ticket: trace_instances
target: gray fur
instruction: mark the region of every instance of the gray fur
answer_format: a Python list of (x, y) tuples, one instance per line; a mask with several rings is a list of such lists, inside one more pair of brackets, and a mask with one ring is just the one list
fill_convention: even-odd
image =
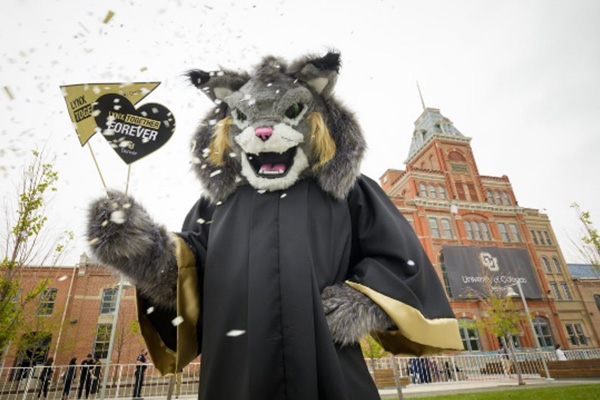
[[(311, 111), (320, 112), (336, 145), (336, 154), (332, 159), (315, 173), (310, 168), (304, 171), (300, 178), (311, 177), (315, 178), (323, 190), (338, 199), (345, 199), (360, 173), (360, 166), (366, 146), (361, 130), (352, 113), (336, 100), (332, 94), (339, 67), (339, 55), (330, 53), (324, 57), (306, 56), (288, 65), (284, 60), (270, 56), (264, 58), (251, 74), (239, 74), (231, 88), (232, 94), (222, 100), (218, 99), (214, 108), (210, 110), (201, 122), (194, 137), (194, 169), (208, 195), (214, 202), (223, 200), (234, 192), (240, 184), (248, 184), (246, 178), (242, 175), (240, 157), (241, 150), (233, 138), (241, 130), (232, 125), (231, 140), (235, 156), (226, 155), (226, 166), (217, 166), (206, 160), (206, 151), (212, 139), (215, 122), (232, 115), (233, 108), (240, 107), (250, 119), (255, 118), (255, 126), (259, 126), (266, 120), (279, 122), (274, 114), (260, 114), (258, 103), (270, 100), (274, 102), (275, 111), (280, 112), (299, 98), (305, 99), (307, 95), (297, 89), (301, 88), (313, 98), (308, 105)], [(201, 82), (198, 87), (214, 101), (214, 87), (221, 87), (231, 80), (224, 79), (230, 72), (219, 76), (219, 73), (201, 73), (205, 79), (197, 80), (198, 73), (190, 78), (194, 84)], [(327, 83), (319, 94), (311, 84), (313, 79), (323, 78)], [(310, 154), (310, 147), (306, 144), (301, 146), (307, 155), (311, 166), (316, 161), (314, 155)], [(303, 120), (295, 127), (298, 131), (305, 132), (309, 130), (308, 122)], [(254, 104), (248, 104), (247, 97), (254, 99)], [(240, 79), (247, 79), (246, 83), (240, 87)]]
[(343, 346), (356, 343), (364, 336), (369, 333), (380, 331), (384, 331), (394, 326), (393, 322), (387, 314), (375, 303), (365, 295), (345, 284), (340, 284), (327, 287), (323, 290), (322, 297), (323, 306), (329, 328), (335, 342)]
[[(103, 198), (91, 204), (88, 214), (88, 227), (87, 234), (93, 256), (103, 264), (113, 267), (132, 280), (138, 290), (161, 307), (168, 309), (175, 309), (177, 273), (177, 265), (175, 257), (175, 245), (165, 228), (154, 223), (145, 210), (130, 197), (126, 197), (121, 193), (114, 191), (109, 193), (108, 198)], [(120, 212), (114, 216), (124, 217), (124, 221), (120, 223), (111, 222), (111, 216), (116, 211)]]

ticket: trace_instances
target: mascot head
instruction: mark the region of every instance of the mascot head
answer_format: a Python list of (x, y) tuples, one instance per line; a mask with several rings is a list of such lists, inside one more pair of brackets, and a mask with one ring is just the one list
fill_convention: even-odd
[(193, 150), (195, 170), (212, 201), (225, 200), (239, 185), (247, 183), (258, 190), (274, 191), (288, 188), (300, 179), (309, 178), (315, 179), (322, 189), (338, 199), (345, 198), (360, 172), (359, 168), (365, 148), (365, 142), (353, 115), (337, 102), (332, 95), (340, 65), (340, 54), (331, 52), (322, 57), (308, 56), (289, 64), (275, 57), (266, 57), (250, 74), (223, 70), (212, 72), (193, 70), (187, 74), (192, 83), (214, 102), (215, 106), (202, 121), (194, 137)]

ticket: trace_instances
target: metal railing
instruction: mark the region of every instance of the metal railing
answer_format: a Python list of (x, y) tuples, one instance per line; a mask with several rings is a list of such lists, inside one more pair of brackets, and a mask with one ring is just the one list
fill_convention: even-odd
[[(392, 362), (397, 362), (396, 374), (409, 384), (427, 384), (469, 381), (492, 381), (515, 377), (515, 369), (512, 361), (502, 354), (484, 353), (464, 353), (456, 355), (443, 355), (417, 358), (400, 356), (366, 360), (370, 372), (376, 377), (376, 370), (393, 370)], [(44, 398), (43, 365), (30, 368), (0, 368), (0, 400), (27, 400), (31, 399)], [(116, 364), (109, 367), (109, 376), (105, 399), (128, 399), (133, 398), (137, 364)], [(200, 370), (200, 363), (194, 363), (187, 366), (173, 381), (172, 397), (194, 398), (197, 396)], [(556, 354), (552, 351), (525, 351), (515, 353), (524, 377), (538, 378), (543, 367), (542, 356), (547, 361), (556, 361)], [(150, 363), (143, 375), (143, 383), (140, 396), (147, 398), (166, 398), (171, 377), (162, 377)], [(81, 398), (99, 398), (102, 381), (102, 377), (86, 380), (81, 377), (81, 366), (77, 366), (76, 376), (70, 383), (67, 399), (77, 399), (81, 392)], [(68, 385), (65, 379), (68, 366), (51, 366), (52, 373), (47, 386), (47, 399), (62, 399)], [(564, 352), (568, 359), (587, 359), (600, 358), (600, 349), (587, 349), (585, 350), (568, 350)], [(382, 383), (376, 379), (380, 387), (393, 386), (388, 383)], [(103, 365), (102, 372), (106, 371)]]

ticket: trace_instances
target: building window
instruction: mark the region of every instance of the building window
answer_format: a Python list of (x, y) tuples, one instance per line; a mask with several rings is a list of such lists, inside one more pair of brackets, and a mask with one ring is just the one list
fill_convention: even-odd
[(495, 195), (496, 203), (500, 205), (502, 205), (502, 201), (501, 197), (500, 192), (496, 191), (494, 193)]
[(561, 265), (560, 264), (559, 260), (555, 257), (553, 257), (553, 261), (556, 273), (562, 273)]
[(565, 294), (565, 298), (568, 300), (573, 300), (573, 298), (568, 286), (569, 285), (565, 282), (561, 282), (561, 284), (563, 291)]
[(444, 237), (447, 238), (451, 239), (453, 238), (453, 234), (451, 224), (449, 219), (447, 218), (442, 218), (441, 221)]
[(539, 238), (540, 244), (545, 246), (546, 244), (546, 242), (545, 242), (541, 231), (537, 231), (537, 232)]
[(481, 347), (479, 335), (474, 323), (471, 319), (467, 318), (459, 318), (458, 322), (460, 333), (463, 344), (465, 350), (472, 351), (480, 351)]
[(544, 236), (545, 234), (546, 241), (548, 245), (552, 245), (553, 244), (551, 239), (550, 238), (549, 233), (548, 231), (544, 231)]
[(483, 240), (483, 239), (479, 226), (477, 222), (473, 221), (474, 222), (471, 222), (473, 233), (474, 239), (477, 240)]
[(95, 338), (93, 348), (93, 356), (98, 358), (103, 359), (107, 358), (110, 341), (110, 337), (112, 325), (110, 324), (98, 324), (97, 326)]
[(536, 316), (534, 320), (534, 329), (535, 329), (538, 342), (541, 347), (554, 347), (554, 341), (550, 327), (547, 319), (539, 316)]
[(492, 240), (489, 228), (488, 227), (487, 223), (483, 222), (480, 222), (480, 226), (482, 234), (484, 238), (484, 240), (490, 241)]
[(424, 183), (421, 183), (420, 186), (420, 196), (423, 197), (428, 197), (428, 194), (426, 186)]
[(582, 345), (586, 345), (588, 344), (587, 339), (580, 324), (574, 324), (574, 327), (580, 343)]
[(439, 197), (442, 199), (447, 199), (446, 191), (445, 190), (444, 186), (440, 185), (439, 187), (438, 185)]
[(493, 204), (494, 204), (494, 200), (493, 195), (490, 189), (486, 191), (487, 202)]
[(504, 201), (507, 205), (511, 205), (510, 197), (509, 197), (507, 192), (505, 191), (503, 191), (502, 193), (504, 200)]
[(535, 231), (531, 230), (530, 229), (530, 233), (532, 237), (532, 239), (535, 245), (538, 245), (539, 244), (536, 236)]
[(429, 223), (431, 232), (431, 236), (434, 238), (440, 238), (440, 232), (438, 224), (437, 219), (432, 217), (429, 217)]
[(551, 269), (550, 264), (547, 258), (546, 257), (542, 257), (542, 262), (544, 269), (546, 273), (550, 273), (552, 272)]
[(575, 331), (572, 324), (566, 324), (565, 327), (570, 340), (571, 344), (576, 346), (579, 344), (578, 339), (575, 333)]
[(507, 231), (506, 225), (503, 223), (498, 223), (498, 227), (502, 241), (507, 243), (510, 242), (510, 238)]
[(450, 284), (444, 257), (442, 253), (440, 256), (440, 268), (442, 273), (445, 289), (448, 297), (453, 298)]
[(464, 225), (467, 236), (467, 237), (469, 240), (473, 240), (474, 239), (473, 234), (470, 223), (469, 221), (464, 221)]
[(516, 242), (520, 242), (522, 241), (516, 224), (514, 223), (510, 223), (509, 226), (513, 239)]
[(430, 184), (429, 187), (429, 193), (430, 197), (435, 198), (437, 198), (437, 194), (435, 186), (432, 184)]
[(40, 301), (38, 309), (38, 316), (52, 316), (54, 308), (58, 290), (55, 288), (49, 288), (44, 290), (40, 296)]
[(552, 292), (556, 300), (562, 300), (562, 297), (557, 284), (555, 282), (551, 282), (550, 285)]
[(103, 290), (102, 299), (100, 307), (100, 314), (114, 314), (116, 307), (116, 303), (117, 289), (113, 288)]

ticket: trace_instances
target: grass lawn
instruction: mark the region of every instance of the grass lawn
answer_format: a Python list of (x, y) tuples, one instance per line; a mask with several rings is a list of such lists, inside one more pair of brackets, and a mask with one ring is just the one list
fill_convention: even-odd
[[(600, 399), (600, 384), (586, 384), (582, 385), (558, 385), (555, 387), (533, 388), (522, 388), (480, 392), (476, 393), (465, 393), (449, 395), (445, 395), (421, 397), (410, 397), (414, 399), (425, 400), (525, 400), (596, 400)], [(384, 397), (384, 399), (395, 399), (395, 397)]]

